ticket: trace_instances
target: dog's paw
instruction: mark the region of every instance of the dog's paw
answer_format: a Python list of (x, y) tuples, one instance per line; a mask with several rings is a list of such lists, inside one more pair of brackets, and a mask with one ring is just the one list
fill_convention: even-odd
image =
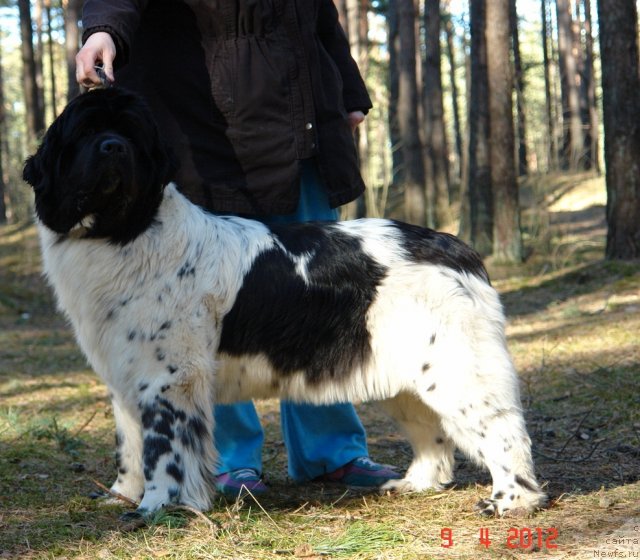
[(393, 479), (389, 480), (380, 486), (379, 490), (381, 494), (389, 493), (396, 494), (402, 494), (409, 493), (417, 491), (416, 487), (411, 480), (405, 478), (403, 479)]
[(498, 512), (498, 505), (496, 500), (490, 499), (485, 499), (478, 501), (474, 508), (480, 515), (488, 517), (495, 517)]

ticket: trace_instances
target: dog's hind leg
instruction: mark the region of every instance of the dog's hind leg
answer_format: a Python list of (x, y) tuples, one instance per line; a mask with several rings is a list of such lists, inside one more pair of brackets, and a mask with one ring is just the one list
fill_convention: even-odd
[(531, 512), (546, 503), (546, 497), (540, 488), (536, 480), (531, 454), (531, 442), (526, 430), (523, 416), (519, 406), (494, 406), (486, 394), (480, 401), (474, 399), (451, 411), (442, 419), (443, 426), (456, 445), (477, 463), (487, 468), (491, 474), (493, 487), (491, 497), (483, 500), (477, 506), (481, 513), (489, 515), (497, 514), (501, 515), (509, 510), (521, 509)]
[(205, 378), (196, 376), (187, 379), (176, 376), (176, 384), (151, 385), (145, 390), (139, 404), (143, 435), (143, 445), (144, 497), (136, 513), (147, 515), (169, 504), (183, 504), (199, 510), (209, 509), (212, 492), (212, 474), (215, 467), (215, 454), (212, 435), (213, 419), (211, 392)]
[(454, 451), (454, 446), (442, 428), (438, 416), (416, 396), (408, 393), (400, 393), (397, 397), (379, 403), (399, 425), (412, 447), (413, 453), (413, 460), (403, 479), (390, 480), (382, 486), (382, 490), (402, 493), (406, 492), (421, 491), (431, 488), (442, 489), (453, 481)]
[(506, 511), (520, 509), (533, 511), (545, 503), (545, 497), (536, 480), (531, 453), (531, 441), (527, 433), (519, 395), (518, 379), (505, 343), (500, 323), (475, 316), (460, 328), (453, 328), (439, 337), (444, 347), (434, 350), (432, 366), (416, 386), (416, 394), (438, 414), (443, 429), (455, 446), (480, 465), (485, 466), (491, 473), (493, 485), (491, 497), (478, 504), (481, 511), (487, 514), (502, 514)]

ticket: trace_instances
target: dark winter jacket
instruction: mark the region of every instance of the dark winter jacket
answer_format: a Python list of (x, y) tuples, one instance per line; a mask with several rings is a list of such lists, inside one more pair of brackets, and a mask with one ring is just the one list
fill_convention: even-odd
[(297, 207), (301, 159), (315, 157), (333, 208), (354, 199), (364, 190), (352, 134), (346, 119), (348, 111), (366, 111), (372, 106), (331, 0), (85, 0), (83, 13), (84, 39), (96, 31), (110, 32), (117, 46), (115, 66), (117, 84), (143, 93), (156, 114), (163, 133), (173, 146), (181, 166), (176, 182), (191, 200), (213, 211), (253, 214), (287, 214)]

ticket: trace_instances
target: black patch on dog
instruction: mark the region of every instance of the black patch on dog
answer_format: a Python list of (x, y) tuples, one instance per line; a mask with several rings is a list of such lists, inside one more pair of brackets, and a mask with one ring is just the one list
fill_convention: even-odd
[(521, 477), (520, 475), (516, 475), (515, 478), (515, 482), (526, 489), (531, 492), (536, 492), (537, 490), (534, 485), (533, 485), (528, 481)]
[(395, 221), (391, 221), (391, 227), (396, 228), (401, 235), (402, 245), (409, 254), (409, 258), (419, 263), (429, 263), (444, 266), (457, 271), (469, 273), (483, 279), (489, 284), (488, 274), (482, 262), (480, 255), (453, 235), (423, 228), (413, 225)]
[(165, 454), (170, 453), (172, 449), (170, 440), (164, 436), (146, 436), (143, 445), (143, 452), (144, 472), (146, 480), (151, 480), (153, 476), (153, 473), (161, 456)]
[(183, 470), (173, 463), (169, 463), (166, 468), (166, 472), (175, 479), (178, 483), (182, 483), (184, 478), (184, 474)]
[(205, 438), (213, 437), (208, 432), (207, 428), (204, 422), (201, 418), (196, 416), (192, 417), (184, 424), (179, 433), (180, 440), (183, 446), (189, 449), (191, 449), (201, 454), (204, 450), (204, 442)]
[[(377, 288), (388, 271), (364, 252), (359, 239), (330, 226), (314, 224), (301, 224), (296, 226), (271, 227), (274, 237), (288, 252), (277, 246), (259, 255), (245, 278), (234, 305), (223, 321), (220, 345), (220, 351), (234, 356), (263, 354), (267, 356), (274, 368), (285, 376), (303, 370), (308, 381), (314, 383), (346, 374), (359, 365), (366, 362), (370, 354), (370, 335), (366, 326), (366, 313), (375, 297)], [(310, 254), (306, 264), (308, 285), (296, 269), (297, 255)]]

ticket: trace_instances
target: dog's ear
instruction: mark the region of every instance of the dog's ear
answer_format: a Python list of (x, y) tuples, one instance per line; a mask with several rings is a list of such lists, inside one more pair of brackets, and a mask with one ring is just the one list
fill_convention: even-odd
[(62, 115), (53, 122), (45, 134), (36, 152), (26, 159), (22, 176), (24, 181), (33, 187), (35, 191), (40, 191), (46, 188), (55, 169), (55, 164), (52, 160), (51, 155), (58, 147), (57, 139), (60, 132)]
[(35, 155), (33, 155), (28, 157), (25, 163), (22, 176), (24, 181), (30, 185), (34, 188), (41, 184), (43, 177), (42, 169), (41, 168), (39, 158)]

